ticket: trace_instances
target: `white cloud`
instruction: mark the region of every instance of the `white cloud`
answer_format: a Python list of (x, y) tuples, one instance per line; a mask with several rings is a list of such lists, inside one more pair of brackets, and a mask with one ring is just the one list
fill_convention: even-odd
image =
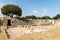
[(32, 10), (32, 13), (39, 13), (38, 10)]

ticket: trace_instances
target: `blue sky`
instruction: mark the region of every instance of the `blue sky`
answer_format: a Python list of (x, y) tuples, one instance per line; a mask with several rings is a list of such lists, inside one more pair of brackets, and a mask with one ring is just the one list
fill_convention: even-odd
[[(0, 0), (0, 10), (2, 6), (8, 4), (14, 4), (19, 6), (19, 8), (20, 6), (23, 12), (22, 16), (32, 15), (39, 16), (39, 17), (42, 16), (47, 15), (51, 17), (55, 16), (56, 14), (60, 13), (60, 0)], [(4, 15), (1, 14), (1, 9), (0, 12), (0, 17)]]

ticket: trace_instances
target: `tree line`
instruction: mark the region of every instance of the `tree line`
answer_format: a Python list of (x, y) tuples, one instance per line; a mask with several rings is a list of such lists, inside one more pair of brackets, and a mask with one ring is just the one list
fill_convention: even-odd
[(56, 19), (54, 20), (60, 19), (60, 14), (57, 14), (57, 15), (51, 18), (50, 16), (46, 16), (46, 15), (41, 17), (37, 17), (33, 15), (29, 16), (21, 17), (24, 19)]
[(37, 17), (33, 15), (22, 17), (21, 18), (22, 14), (22, 10), (19, 6), (12, 4), (6, 4), (8, 5), (4, 5), (1, 9), (2, 14), (5, 15), (12, 17), (14, 17), (15, 14), (15, 18), (22, 19), (20, 18), (25, 19), (60, 19), (60, 14), (58, 14), (55, 16), (51, 18), (50, 16), (46, 16), (46, 15), (41, 17)]

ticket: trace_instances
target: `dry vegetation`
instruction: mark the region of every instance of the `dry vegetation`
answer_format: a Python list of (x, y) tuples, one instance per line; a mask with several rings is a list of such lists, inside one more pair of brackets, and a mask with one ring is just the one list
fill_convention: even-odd
[(58, 28), (54, 28), (52, 29), (47, 32), (38, 33), (34, 33), (27, 35), (25, 35), (21, 37), (14, 39), (17, 40), (60, 40), (60, 29)]
[(0, 33), (0, 40), (7, 40), (7, 38), (6, 33), (2, 30)]
[[(6, 34), (3, 29), (2, 32), (0, 34), (0, 40), (60, 40), (60, 26), (58, 25), (59, 26), (55, 25), (57, 26), (53, 26), (53, 28), (51, 28), (48, 30), (48, 26), (42, 26), (39, 28), (47, 29), (48, 31), (38, 33), (39, 32), (35, 33), (37, 32), (30, 33), (32, 34), (27, 34), (20, 36), (21, 34), (17, 37), (17, 36), (16, 37), (14, 33), (13, 35), (12, 32), (9, 33), (15, 37), (9, 36), (12, 38), (8, 39), (7, 38)], [(20, 31), (19, 29), (14, 30), (14, 28), (8, 30), (11, 31), (13, 30), (16, 34), (18, 34), (19, 34), (18, 30), (21, 32), (23, 32), (21, 30), (26, 29), (21, 27), (20, 26)], [(34, 29), (36, 28), (35, 26)], [(16, 26), (15, 28), (17, 28)], [(38, 28), (38, 27), (37, 26), (37, 28)], [(17, 31), (17, 32), (16, 33), (16, 31)]]

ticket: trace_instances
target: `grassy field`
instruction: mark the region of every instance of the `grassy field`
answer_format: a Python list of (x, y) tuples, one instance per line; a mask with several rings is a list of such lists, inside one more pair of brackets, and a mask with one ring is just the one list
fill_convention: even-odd
[[(36, 33), (35, 32), (31, 34), (27, 34), (14, 38), (7, 39), (6, 33), (3, 31), (0, 33), (0, 40), (60, 40), (60, 27), (57, 27), (57, 26), (53, 28), (48, 31), (44, 32)], [(14, 36), (15, 36), (15, 35), (14, 34)]]
[(0, 33), (0, 40), (7, 40), (7, 37), (5, 32), (3, 31), (1, 32)]
[(60, 40), (60, 29), (58, 28), (59, 29), (55, 28), (57, 29), (52, 29), (47, 32), (38, 33), (28, 34), (30, 35), (25, 35), (21, 37), (14, 39), (17, 40)]

